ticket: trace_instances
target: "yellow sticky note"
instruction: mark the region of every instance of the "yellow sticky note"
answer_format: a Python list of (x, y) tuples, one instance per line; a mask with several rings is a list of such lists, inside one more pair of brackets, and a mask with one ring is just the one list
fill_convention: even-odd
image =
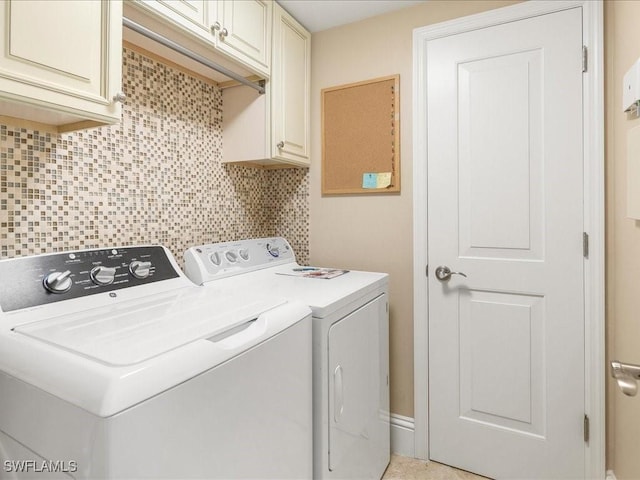
[(391, 184), (391, 179), (392, 175), (391, 172), (383, 172), (377, 174), (377, 183), (376, 188), (386, 188), (390, 186)]

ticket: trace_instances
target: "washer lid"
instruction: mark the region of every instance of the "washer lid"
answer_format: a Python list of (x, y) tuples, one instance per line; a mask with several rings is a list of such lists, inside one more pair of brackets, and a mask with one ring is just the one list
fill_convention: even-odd
[(142, 301), (126, 302), (114, 307), (105, 307), (83, 312), (60, 316), (15, 327), (12, 331), (57, 347), (112, 365), (121, 366), (139, 363), (199, 339), (218, 336), (237, 326), (257, 317), (262, 313), (287, 302), (284, 300), (261, 296), (254, 299), (230, 295), (214, 300), (199, 293), (195, 295), (182, 295), (178, 293), (151, 296)]

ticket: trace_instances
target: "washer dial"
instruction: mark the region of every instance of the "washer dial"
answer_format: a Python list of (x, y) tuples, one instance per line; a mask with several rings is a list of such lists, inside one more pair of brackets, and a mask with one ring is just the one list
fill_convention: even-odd
[(64, 272), (59, 272), (57, 271), (50, 273), (44, 277), (43, 282), (45, 289), (52, 293), (57, 293), (55, 294), (64, 293), (69, 291), (72, 285), (72, 281), (70, 277), (71, 271), (68, 270)]
[(101, 266), (96, 266), (91, 270), (90, 275), (91, 280), (97, 285), (107, 285), (112, 284), (115, 278), (116, 269), (111, 267)]
[(129, 271), (134, 277), (139, 279), (143, 279), (147, 278), (150, 274), (150, 270), (152, 265), (151, 262), (133, 261), (129, 266)]

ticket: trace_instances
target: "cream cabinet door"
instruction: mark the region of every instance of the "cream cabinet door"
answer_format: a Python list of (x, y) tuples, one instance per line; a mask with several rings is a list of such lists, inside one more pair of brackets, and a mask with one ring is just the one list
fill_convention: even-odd
[(268, 76), (270, 69), (271, 28), (273, 9), (273, 2), (269, 0), (245, 0), (241, 1), (229, 0), (218, 0), (217, 5), (217, 12), (211, 11), (211, 24), (215, 25), (216, 43), (217, 48), (228, 55), (235, 58), (255, 70)]
[(303, 166), (309, 165), (310, 125), (310, 48), (311, 38), (309, 33), (292, 17), (277, 4), (274, 13), (273, 44), (273, 57), (271, 83), (272, 93), (271, 111), (272, 119), (272, 157)]
[(201, 37), (208, 42), (214, 43), (214, 39), (209, 22), (209, 17), (216, 17), (216, 11), (217, 2), (208, 0), (139, 0), (138, 3), (147, 9), (159, 14), (165, 22), (190, 31)]
[(117, 1), (92, 1), (36, 0), (32, 1), (6, 0), (0, 7), (0, 23), (5, 29), (0, 40), (0, 114), (58, 125), (86, 120), (102, 123), (114, 123), (120, 120), (121, 106), (114, 98), (121, 88), (121, 64), (122, 58), (121, 35), (121, 3)]

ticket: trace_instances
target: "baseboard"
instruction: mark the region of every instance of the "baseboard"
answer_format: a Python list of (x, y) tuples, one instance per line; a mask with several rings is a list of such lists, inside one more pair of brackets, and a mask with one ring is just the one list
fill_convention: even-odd
[[(415, 424), (413, 418), (391, 413), (390, 418), (391, 442), (391, 452), (400, 455), (412, 458), (415, 458)], [(605, 480), (617, 480), (613, 470), (607, 470)]]
[(392, 413), (390, 418), (391, 430), (391, 452), (396, 454), (413, 458), (415, 457), (415, 430), (414, 419), (412, 418)]

